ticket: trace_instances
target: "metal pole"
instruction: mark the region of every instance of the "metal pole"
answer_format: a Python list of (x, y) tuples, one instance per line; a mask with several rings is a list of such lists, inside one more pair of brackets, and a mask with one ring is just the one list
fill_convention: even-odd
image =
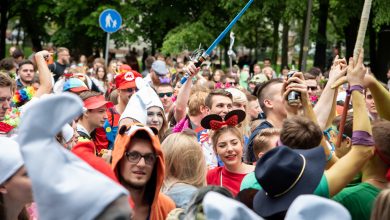
[(107, 33), (106, 43), (105, 58), (105, 64), (106, 68), (108, 64), (108, 59), (109, 45), (110, 37), (110, 33)]
[(303, 50), (302, 60), (301, 67), (301, 71), (305, 71), (306, 69), (307, 56), (308, 52), (309, 44), (308, 46), (309, 40), (309, 33), (311, 20), (312, 8), (312, 0), (308, 0), (307, 11), (306, 22), (304, 35)]

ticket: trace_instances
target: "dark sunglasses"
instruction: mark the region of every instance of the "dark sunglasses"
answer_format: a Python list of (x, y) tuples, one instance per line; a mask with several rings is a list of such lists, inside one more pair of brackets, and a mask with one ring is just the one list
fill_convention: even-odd
[(308, 90), (311, 89), (311, 91), (316, 91), (318, 88), (315, 86), (308, 86)]
[(164, 96), (170, 97), (174, 94), (172, 92), (168, 92), (166, 93), (158, 93), (158, 96), (161, 98), (166, 97)]
[(125, 89), (125, 90), (130, 93), (136, 92), (139, 90), (136, 88), (129, 88)]

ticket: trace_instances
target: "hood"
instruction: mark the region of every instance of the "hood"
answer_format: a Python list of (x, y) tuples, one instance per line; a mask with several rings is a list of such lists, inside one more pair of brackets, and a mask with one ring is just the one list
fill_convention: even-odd
[[(138, 123), (137, 123), (126, 126), (128, 127), (121, 127), (116, 138), (112, 155), (112, 168), (119, 180), (118, 165), (128, 147), (129, 144), (136, 133), (142, 131), (147, 133), (150, 138), (152, 145), (157, 156), (156, 164), (151, 177), (151, 180), (155, 180), (155, 183), (148, 183), (147, 186), (154, 185), (153, 190), (155, 190), (154, 193), (152, 207), (151, 209), (154, 210), (158, 209), (157, 204), (158, 199), (161, 187), (164, 179), (165, 173), (165, 166), (164, 157), (161, 148), (159, 138), (151, 128)], [(153, 219), (153, 211), (150, 219)], [(147, 192), (153, 189), (147, 189)]]

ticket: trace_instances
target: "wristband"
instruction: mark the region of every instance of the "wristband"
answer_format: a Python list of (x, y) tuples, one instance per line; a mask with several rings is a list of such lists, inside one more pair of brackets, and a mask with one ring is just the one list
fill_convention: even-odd
[(362, 94), (363, 94), (364, 88), (362, 85), (355, 85), (351, 86), (347, 91), (346, 90), (347, 94), (352, 94), (353, 91), (356, 90), (360, 92)]
[(370, 134), (366, 131), (353, 131), (352, 138), (352, 145), (358, 145), (369, 146), (373, 146), (374, 144), (374, 142), (371, 134)]

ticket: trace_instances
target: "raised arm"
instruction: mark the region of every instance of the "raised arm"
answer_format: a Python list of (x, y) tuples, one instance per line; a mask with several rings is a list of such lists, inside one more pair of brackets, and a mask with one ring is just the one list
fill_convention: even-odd
[(334, 115), (336, 104), (336, 100), (338, 87), (332, 88), (332, 85), (340, 78), (346, 74), (347, 68), (346, 59), (340, 59), (337, 55), (333, 63), (333, 64), (329, 73), (329, 78), (328, 82), (323, 91), (317, 103), (314, 107), (314, 112), (317, 117), (319, 126), (324, 130), (329, 127), (335, 115)]
[[(285, 101), (287, 96), (291, 91), (295, 91), (300, 92), (301, 96), (301, 101), (304, 114), (304, 116), (308, 118), (315, 123), (318, 124), (318, 121), (315, 113), (314, 113), (312, 105), (309, 99), (307, 86), (304, 80), (303, 75), (302, 73), (298, 72), (294, 74), (294, 76), (289, 79), (285, 82), (285, 87), (283, 96)], [(331, 152), (332, 153), (329, 149), (324, 136), (322, 136), (321, 143), (321, 145), (324, 149), (326, 156), (326, 158), (330, 158), (328, 160), (328, 167), (335, 163), (338, 159), (334, 156), (336, 155), (330, 156)], [(286, 108), (286, 109), (289, 115), (295, 115), (293, 114), (297, 112), (297, 107), (288, 106), (288, 104), (287, 103)]]
[(36, 93), (35, 92), (35, 97), (39, 97), (43, 95), (43, 94), (47, 94), (51, 93), (53, 85), (52, 84), (52, 76), (45, 59), (45, 57), (51, 56), (49, 52), (45, 50), (37, 52), (34, 56), (34, 59), (38, 69), (39, 73), (39, 77), (40, 85)]
[(185, 84), (181, 86), (177, 97), (174, 115), (176, 122), (178, 122), (183, 119), (186, 115), (187, 104), (189, 99), (192, 85), (192, 78), (198, 73), (200, 68), (196, 68), (194, 64), (190, 63), (185, 67), (191, 74), (189, 78)]
[(365, 105), (364, 96), (362, 92), (364, 76), (365, 76), (366, 70), (363, 64), (363, 50), (361, 50), (358, 60), (355, 66), (353, 59), (350, 58), (349, 62), (347, 78), (350, 85), (353, 107), (353, 119), (354, 117), (353, 127), (352, 148), (345, 156), (340, 159), (329, 169), (325, 173), (328, 183), (330, 196), (333, 196), (345, 187), (362, 168), (366, 162), (370, 159), (373, 154), (372, 141), (369, 141), (372, 133), (368, 114)]

